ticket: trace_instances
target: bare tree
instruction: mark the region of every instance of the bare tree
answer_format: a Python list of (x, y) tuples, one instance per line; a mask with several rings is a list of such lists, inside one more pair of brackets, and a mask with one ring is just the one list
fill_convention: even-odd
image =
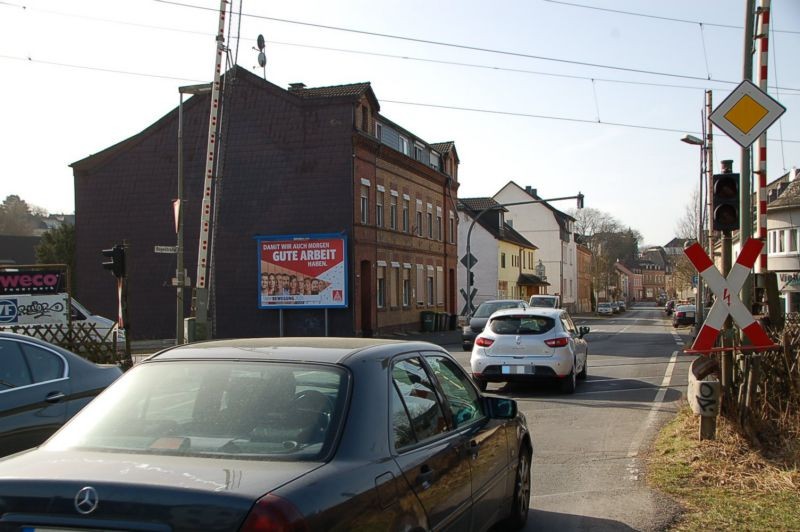
[(677, 221), (674, 229), (677, 237), (692, 240), (696, 240), (697, 236), (698, 225), (700, 221), (697, 208), (699, 196), (699, 191), (696, 187), (691, 194), (689, 201), (685, 205), (683, 215)]

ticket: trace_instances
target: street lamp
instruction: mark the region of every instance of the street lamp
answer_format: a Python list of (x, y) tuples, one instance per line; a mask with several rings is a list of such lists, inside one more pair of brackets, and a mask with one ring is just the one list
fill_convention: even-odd
[(179, 87), (178, 130), (178, 195), (176, 211), (177, 220), (176, 271), (176, 289), (177, 293), (176, 312), (176, 345), (184, 344), (184, 291), (185, 285), (184, 250), (184, 237), (184, 178), (183, 155), (183, 94), (193, 95), (211, 93), (211, 83), (206, 84), (192, 85)]
[[(697, 231), (696, 238), (698, 243), (703, 246), (703, 192), (703, 184), (705, 171), (704, 166), (706, 145), (703, 140), (687, 133), (680, 141), (691, 145), (700, 146), (700, 170), (699, 189), (697, 201)], [(696, 308), (695, 317), (695, 335), (699, 334), (700, 328), (704, 319), (703, 292), (703, 281), (698, 271), (695, 304)], [(713, 250), (708, 251), (713, 254)]]

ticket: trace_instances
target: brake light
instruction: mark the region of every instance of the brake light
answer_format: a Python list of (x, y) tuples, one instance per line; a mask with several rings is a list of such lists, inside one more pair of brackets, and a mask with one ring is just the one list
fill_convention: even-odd
[(295, 506), (287, 500), (274, 495), (268, 494), (257, 501), (249, 513), (241, 528), (241, 532), (310, 532), (307, 523)]
[(676, 317), (683, 317), (685, 316), (685, 312), (679, 311), (680, 312), (676, 312)]
[(545, 344), (551, 347), (563, 347), (568, 346), (569, 342), (568, 338), (563, 337), (556, 338), (545, 340)]
[(484, 347), (490, 347), (494, 342), (494, 340), (488, 338), (480, 337), (476, 339), (475, 343), (477, 346)]

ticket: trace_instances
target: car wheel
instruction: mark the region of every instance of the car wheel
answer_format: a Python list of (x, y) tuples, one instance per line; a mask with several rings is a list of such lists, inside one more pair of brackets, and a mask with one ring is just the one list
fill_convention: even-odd
[(577, 385), (576, 378), (575, 365), (573, 362), (573, 367), (568, 375), (562, 379), (561, 384), (561, 388), (562, 392), (569, 394), (574, 393)]
[(577, 378), (582, 380), (586, 380), (587, 378), (588, 364), (588, 353), (585, 359), (584, 364), (584, 365), (580, 373), (578, 373)]
[(476, 384), (480, 391), (485, 392), (487, 389), (488, 384), (486, 380), (475, 378), (474, 379), (474, 380)]
[(518, 530), (523, 528), (527, 521), (530, 505), (531, 483), (531, 452), (526, 445), (520, 449), (519, 459), (516, 474), (514, 495), (513, 495), (511, 512), (503, 523), (503, 530)]
[(471, 345), (466, 344), (462, 344), (462, 347), (463, 351), (471, 351), (473, 346), (470, 344)]

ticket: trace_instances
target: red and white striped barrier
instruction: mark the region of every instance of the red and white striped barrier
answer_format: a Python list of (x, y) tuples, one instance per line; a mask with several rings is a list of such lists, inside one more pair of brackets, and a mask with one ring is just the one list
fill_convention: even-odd
[(738, 294), (763, 247), (763, 242), (755, 238), (749, 238), (727, 277), (723, 277), (698, 242), (685, 249), (685, 253), (715, 295), (716, 299), (701, 329), (692, 346), (691, 351), (711, 351), (727, 316), (730, 315), (756, 348), (766, 348), (775, 345), (744, 304), (739, 298)]

